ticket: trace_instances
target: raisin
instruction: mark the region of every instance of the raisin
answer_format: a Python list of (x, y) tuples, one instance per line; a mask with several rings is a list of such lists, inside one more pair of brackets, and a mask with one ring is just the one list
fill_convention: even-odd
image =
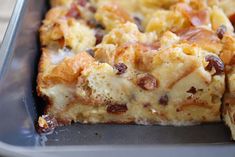
[(222, 39), (227, 30), (226, 26), (222, 25), (217, 29), (216, 33), (219, 39)]
[(87, 1), (85, 0), (77, 0), (77, 4), (78, 4), (83, 7), (85, 7), (87, 3)]
[(151, 106), (151, 104), (149, 103), (144, 103), (143, 106), (145, 108), (147, 108)]
[(114, 65), (115, 69), (117, 69), (117, 75), (121, 75), (121, 74), (125, 73), (128, 67), (123, 63), (119, 63)]
[(163, 105), (165, 105), (163, 106), (168, 105), (168, 103), (169, 99), (167, 94), (166, 94), (162, 96), (161, 96), (159, 100), (159, 104)]
[(144, 32), (144, 28), (143, 28), (141, 19), (140, 18), (135, 16), (134, 19), (135, 22), (139, 30), (139, 31), (143, 33)]
[(196, 94), (197, 91), (195, 87), (192, 86), (187, 92), (187, 93)]
[(78, 19), (82, 16), (81, 15), (80, 11), (76, 5), (77, 4), (72, 4), (70, 9), (66, 15), (66, 17), (72, 17), (76, 19)]
[(93, 13), (96, 13), (97, 10), (96, 9), (94, 6), (89, 6), (88, 9), (90, 11)]
[(231, 15), (230, 14), (229, 19), (235, 29), (235, 13)]
[(91, 19), (87, 21), (87, 25), (93, 28), (95, 28), (97, 24), (97, 21), (95, 19)]
[(178, 108), (177, 107), (176, 112), (180, 112), (182, 110)]
[(141, 74), (137, 76), (137, 85), (143, 89), (146, 90), (151, 90), (155, 89), (158, 85), (156, 78), (152, 75), (150, 74)]
[(97, 22), (96, 27), (97, 29), (101, 29), (104, 30), (105, 28), (103, 25)]
[(95, 38), (96, 36), (96, 45), (102, 42), (104, 35), (104, 31), (101, 29), (96, 29)]
[(58, 43), (62, 48), (65, 44), (65, 40), (63, 36), (62, 38), (58, 39)]
[(213, 55), (208, 55), (208, 57), (207, 55), (205, 59), (208, 63), (209, 62), (205, 69), (209, 71), (213, 70), (211, 69), (214, 68), (216, 72), (215, 73), (214, 75), (219, 75), (224, 73), (224, 65), (221, 59), (220, 58)]
[(105, 27), (99, 23), (94, 19), (93, 18), (87, 21), (87, 25), (93, 28), (100, 29), (105, 29)]
[(86, 51), (90, 56), (94, 57), (94, 50), (92, 49), (87, 49)]
[(108, 105), (107, 110), (108, 113), (115, 114), (120, 114), (125, 113), (128, 109), (126, 104), (111, 104), (113, 105)]
[(58, 124), (56, 120), (56, 119), (48, 115), (41, 115), (43, 116), (39, 117), (38, 124), (38, 129), (37, 129), (39, 133), (50, 133), (54, 131), (55, 127), (59, 126), (58, 125)]

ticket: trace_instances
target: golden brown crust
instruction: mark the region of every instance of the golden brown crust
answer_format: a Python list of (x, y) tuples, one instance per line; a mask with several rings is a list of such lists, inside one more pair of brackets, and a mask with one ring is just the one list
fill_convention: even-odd
[(106, 29), (110, 31), (111, 30), (119, 25), (119, 24), (123, 24), (129, 21), (132, 22), (134, 21), (130, 14), (125, 10), (118, 5), (114, 3), (105, 3), (105, 4), (98, 8), (98, 9), (95, 15), (96, 20), (102, 24), (103, 24)]
[(39, 31), (40, 33), (40, 37), (41, 45), (43, 46), (60, 48), (67, 47), (71, 48), (74, 52), (78, 52), (83, 51), (94, 46), (96, 41), (95, 36), (95, 31), (90, 28), (87, 24), (87, 19), (85, 19), (85, 15), (81, 14), (82, 10), (80, 9), (78, 5), (74, 5), (72, 9), (72, 13), (70, 13), (71, 9), (61, 6), (53, 8), (48, 12), (42, 26), (41, 26)]
[(57, 84), (73, 84), (77, 82), (77, 79), (81, 73), (81, 72), (84, 68), (88, 66), (93, 62), (94, 62), (94, 59), (85, 52), (82, 52), (73, 57), (65, 59), (62, 63), (59, 64), (51, 70), (50, 74), (45, 76), (43, 80), (46, 84), (45, 83), (45, 87), (49, 87), (54, 85)]
[(222, 44), (220, 40), (217, 36), (213, 31), (202, 28), (189, 27), (189, 28), (184, 29), (177, 32), (178, 35), (180, 36), (181, 40), (184, 40), (190, 43), (194, 43), (207, 50), (213, 52), (217, 54), (219, 54), (222, 49)]
[(225, 34), (222, 40), (223, 43), (225, 43), (222, 51), (220, 55), (220, 57), (223, 61), (225, 64), (229, 65), (233, 65), (235, 64), (234, 60), (235, 62), (235, 38), (232, 36), (228, 34)]
[[(38, 94), (46, 99), (48, 104), (45, 110), (45, 114), (55, 117), (61, 125), (69, 124), (73, 121), (84, 123), (128, 123), (174, 125), (186, 125), (198, 123), (220, 121), (221, 99), (225, 89), (224, 64), (218, 57), (219, 55), (227, 67), (233, 65), (233, 28), (223, 11), (218, 7), (219, 3), (196, 0), (185, 1), (171, 0), (162, 1), (142, 0), (119, 1), (109, 0), (93, 0), (89, 1), (83, 0), (76, 1), (52, 0), (51, 3), (53, 7), (47, 14), (40, 31), (40, 37), (43, 48), (39, 64), (38, 85), (37, 89)], [(223, 24), (228, 30), (223, 34), (218, 36), (217, 30)], [(229, 75), (231, 93), (234, 89), (232, 83), (235, 76)]]
[[(142, 36), (138, 37), (136, 42), (127, 46), (124, 41), (119, 41), (119, 46), (113, 52), (114, 60), (108, 61), (113, 65), (120, 62), (127, 65), (127, 71), (118, 75), (115, 68), (105, 63), (98, 63), (86, 53), (80, 53), (59, 63), (54, 69), (52, 69), (48, 76), (52, 78), (52, 86), (48, 86), (44, 87), (43, 92), (50, 97), (53, 104), (47, 111), (49, 115), (57, 117), (61, 122), (77, 121), (85, 123), (95, 123), (99, 122), (104, 123), (112, 121), (120, 122), (153, 123), (181, 125), (193, 123), (219, 121), (219, 115), (214, 113), (218, 113), (220, 106), (220, 101), (211, 102), (210, 92), (207, 100), (200, 100), (201, 94), (198, 95), (197, 103), (187, 103), (189, 94), (187, 92), (191, 85), (187, 85), (185, 91), (181, 90), (182, 98), (180, 102), (174, 100), (179, 91), (181, 84), (195, 75), (201, 79), (194, 79), (207, 91), (210, 85), (213, 87), (211, 82), (205, 84), (203, 71), (210, 76), (210, 74), (204, 70), (198, 74), (199, 67), (204, 69), (204, 57), (208, 54), (203, 54), (197, 46), (184, 43), (176, 43), (165, 49), (164, 43), (158, 48), (147, 46), (147, 40), (142, 41)], [(152, 89), (152, 82), (150, 87), (145, 80), (140, 84), (137, 80), (141, 71), (150, 72), (146, 75), (156, 79), (157, 84)], [(117, 115), (109, 112), (107, 107), (111, 105), (119, 105), (126, 104), (128, 109), (123, 113)], [(156, 102), (159, 98), (151, 98), (155, 95), (162, 95), (158, 92), (168, 90), (168, 99), (166, 105), (161, 105), (162, 101)], [(68, 91), (71, 98), (63, 103), (55, 105), (55, 102), (60, 102), (58, 97), (59, 91)], [(171, 65), (173, 71), (181, 71), (176, 75), (170, 71), (167, 78), (163, 78), (160, 71), (171, 70), (166, 65)], [(100, 53), (105, 52), (106, 43), (101, 43), (95, 50)], [(135, 105), (147, 100), (151, 105), (143, 109)], [(137, 59), (145, 61), (148, 53), (151, 54), (151, 61), (141, 63), (141, 69), (139, 66), (140, 62), (136, 62)], [(122, 29), (130, 28), (135, 25), (128, 23), (115, 29)], [(220, 75), (218, 81), (223, 85), (223, 75)], [(186, 65), (176, 70), (176, 68), (181, 63)], [(107, 35), (105, 40), (110, 37), (114, 37), (111, 33)], [(91, 65), (88, 64), (87, 57), (91, 59)], [(165, 38), (171, 36), (171, 34), (166, 34)], [(223, 96), (219, 91), (218, 97)], [(139, 115), (134, 114), (138, 109)], [(179, 114), (179, 107), (183, 110)], [(223, 91), (223, 86), (220, 87), (222, 93)], [(59, 75), (59, 81), (55, 78)], [(169, 85), (171, 85), (171, 90), (169, 91)], [(194, 110), (196, 113), (189, 113)], [(47, 79), (46, 83), (51, 83)], [(80, 67), (85, 68), (81, 71)], [(103, 91), (108, 89), (107, 93)], [(187, 48), (191, 48), (190, 52)], [(76, 62), (77, 66), (73, 66)], [(205, 91), (201, 93), (207, 94)], [(209, 111), (213, 114), (208, 114)], [(103, 60), (109, 60), (108, 58)]]

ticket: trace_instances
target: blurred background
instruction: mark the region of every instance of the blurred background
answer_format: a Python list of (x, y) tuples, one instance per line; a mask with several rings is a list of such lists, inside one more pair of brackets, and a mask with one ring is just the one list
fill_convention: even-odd
[(10, 19), (12, 11), (13, 11), (16, 0), (0, 0), (0, 43), (1, 43), (4, 36), (5, 32), (7, 28), (8, 23)]

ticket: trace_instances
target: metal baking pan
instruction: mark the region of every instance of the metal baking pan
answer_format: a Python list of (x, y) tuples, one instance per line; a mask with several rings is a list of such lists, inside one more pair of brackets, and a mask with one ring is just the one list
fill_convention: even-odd
[(40, 49), (38, 37), (38, 29), (45, 14), (49, 7), (48, 0), (18, 0), (16, 4), (14, 12), (0, 50), (0, 142), (0, 154), (8, 156), (70, 156), (93, 156), (100, 157), (127, 156), (131, 157), (148, 156), (207, 156), (219, 157), (224, 156), (235, 156), (235, 147), (233, 142), (231, 142), (229, 130), (222, 123), (206, 124), (195, 126), (178, 127), (162, 126), (121, 125), (102, 124), (92, 125), (75, 124), (68, 126), (57, 128), (53, 134), (46, 136), (39, 136), (35, 130), (34, 124), (38, 116), (42, 111), (44, 105), (42, 100), (36, 96), (35, 88), (36, 86), (37, 66), (40, 55)]

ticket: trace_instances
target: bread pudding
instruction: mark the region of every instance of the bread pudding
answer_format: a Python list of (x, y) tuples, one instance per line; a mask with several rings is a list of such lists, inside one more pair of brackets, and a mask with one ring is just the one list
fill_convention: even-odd
[(49, 117), (57, 121), (58, 125), (67, 125), (73, 122), (88, 123), (131, 123), (147, 125), (152, 124), (181, 126), (212, 122), (218, 122), (222, 120), (230, 127), (235, 139), (235, 70), (234, 66), (235, 40), (233, 22), (232, 17), (235, 11), (232, 7), (234, 3), (230, 0), (165, 0), (161, 1), (155, 0), (118, 0), (51, 0), (52, 8), (48, 11), (40, 29), (40, 36), (42, 51), (37, 82), (37, 94), (46, 100), (45, 116), (39, 117), (39, 127), (49, 127), (44, 120)]

